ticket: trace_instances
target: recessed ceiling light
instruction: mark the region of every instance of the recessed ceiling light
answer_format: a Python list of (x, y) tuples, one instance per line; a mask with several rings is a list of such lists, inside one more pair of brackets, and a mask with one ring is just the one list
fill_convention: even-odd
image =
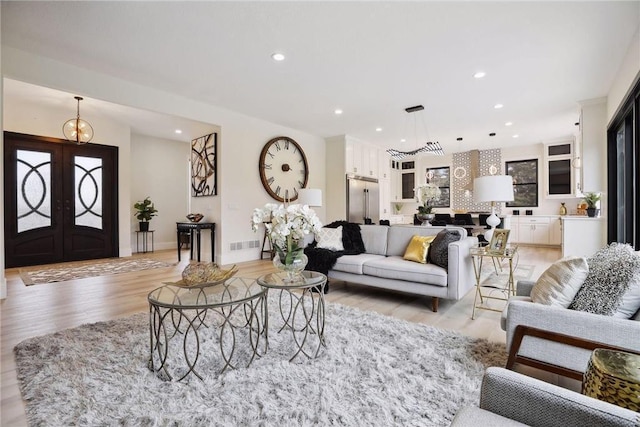
[(182, 130), (178, 129), (176, 129), (175, 132), (177, 134), (182, 134)]
[(403, 138), (399, 141), (402, 142), (404, 142), (402, 143), (406, 142), (406, 139)]
[(473, 76), (474, 78), (479, 79), (480, 79), (486, 76), (486, 73), (482, 71), (477, 71)]
[(495, 109), (499, 109), (503, 108), (503, 104), (495, 104), (494, 107)]
[(335, 109), (334, 112), (337, 115), (341, 115), (343, 112), (343, 110), (339, 109)]
[(489, 132), (489, 136), (492, 137), (496, 135), (496, 133), (495, 132), (491, 132), (490, 134)]
[(507, 122), (506, 121), (505, 126), (511, 126), (514, 124), (511, 122)]
[(462, 137), (459, 137), (455, 140), (460, 141), (464, 140), (463, 139)]
[(273, 53), (271, 56), (273, 60), (278, 61), (283, 61), (285, 58), (284, 54), (280, 53)]
[(376, 132), (380, 132), (384, 129), (380, 128), (382, 127), (378, 127), (374, 130), (376, 130)]
[(518, 134), (514, 134), (513, 137), (513, 138), (517, 138), (520, 136)]

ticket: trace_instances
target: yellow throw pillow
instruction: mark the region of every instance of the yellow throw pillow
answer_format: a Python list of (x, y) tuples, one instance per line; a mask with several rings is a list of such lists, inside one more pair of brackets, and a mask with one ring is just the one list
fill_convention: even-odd
[(434, 240), (436, 236), (428, 236), (414, 235), (411, 240), (405, 251), (403, 258), (406, 260), (422, 263), (426, 263), (426, 258), (430, 244)]

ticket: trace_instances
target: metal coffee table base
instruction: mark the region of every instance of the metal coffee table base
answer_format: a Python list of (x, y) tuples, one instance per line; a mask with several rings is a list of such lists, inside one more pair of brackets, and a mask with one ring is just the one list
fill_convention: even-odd
[[(263, 313), (262, 308), (267, 303), (264, 295), (257, 299), (243, 303), (214, 308), (193, 309), (167, 308), (150, 304), (150, 350), (149, 369), (170, 380), (174, 379), (169, 367), (170, 340), (182, 337), (182, 351), (187, 370), (178, 380), (182, 380), (192, 373), (202, 380), (203, 379), (196, 367), (201, 354), (201, 331), (213, 334), (215, 330), (219, 330), (219, 348), (224, 364), (221, 373), (230, 367), (236, 369), (242, 362), (248, 367), (259, 353), (258, 349), (260, 337), (264, 332)], [(236, 351), (237, 335), (238, 328), (247, 332), (250, 348), (248, 356), (249, 360), (242, 361)], [(219, 317), (218, 325), (207, 325), (205, 321), (207, 317)]]
[[(303, 289), (301, 294), (282, 288), (279, 293), (279, 311), (283, 323), (278, 332), (279, 333), (286, 329), (291, 331), (295, 345), (295, 352), (289, 361), (293, 361), (300, 353), (311, 359), (318, 356), (322, 347), (326, 347), (324, 336), (325, 316), (324, 289), (324, 283), (320, 292), (312, 292), (310, 288)], [(268, 333), (266, 337), (266, 346), (268, 349)], [(265, 304), (265, 313), (268, 311)]]

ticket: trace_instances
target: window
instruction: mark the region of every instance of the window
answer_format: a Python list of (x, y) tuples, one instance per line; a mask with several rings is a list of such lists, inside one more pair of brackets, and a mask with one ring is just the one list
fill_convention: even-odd
[(608, 130), (608, 158), (607, 163), (608, 193), (607, 238), (608, 242), (621, 242), (631, 244), (636, 250), (640, 249), (640, 120), (640, 80), (637, 80), (629, 93), (628, 97), (623, 101)]
[(433, 202), (432, 206), (437, 207), (450, 207), (450, 167), (442, 167), (438, 168), (426, 168), (426, 183), (432, 183), (438, 186), (441, 191), (441, 195), (439, 200)]
[(514, 184), (514, 201), (505, 203), (507, 207), (538, 207), (538, 159), (530, 159), (528, 160), (510, 161), (505, 163), (505, 169), (508, 175), (512, 176)]

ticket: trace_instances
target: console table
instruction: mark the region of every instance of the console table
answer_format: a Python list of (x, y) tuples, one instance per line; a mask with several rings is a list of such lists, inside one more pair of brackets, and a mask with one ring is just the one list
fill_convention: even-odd
[(210, 230), (211, 238), (211, 250), (212, 262), (215, 262), (215, 223), (209, 223), (181, 222), (177, 222), (177, 240), (178, 260), (181, 261), (180, 244), (180, 233), (189, 232), (190, 236), (190, 259), (194, 258), (193, 252), (194, 250), (194, 234), (196, 238), (197, 254), (197, 261), (200, 262), (201, 258), (201, 230)]

